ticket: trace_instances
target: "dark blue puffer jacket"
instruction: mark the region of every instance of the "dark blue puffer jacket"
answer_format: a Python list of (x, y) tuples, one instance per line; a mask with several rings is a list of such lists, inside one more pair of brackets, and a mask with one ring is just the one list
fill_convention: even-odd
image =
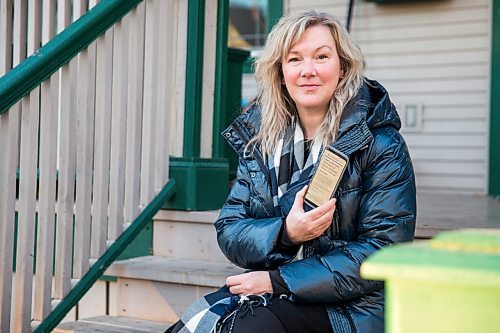
[[(360, 275), (360, 265), (374, 251), (393, 243), (413, 240), (416, 217), (416, 192), (413, 168), (405, 142), (399, 133), (400, 121), (396, 111), (385, 89), (377, 82), (366, 79), (357, 95), (348, 103), (342, 116), (337, 141), (332, 145), (349, 156), (349, 164), (335, 195), (337, 202), (333, 222), (312, 248), (313, 255), (303, 259), (292, 261), (297, 253), (281, 247), (279, 239), (284, 220), (293, 203), (296, 192), (302, 188), (305, 183), (298, 184), (286, 192), (280, 199), (281, 214), (276, 214), (271, 194), (269, 170), (260, 152), (256, 149), (252, 156), (242, 156), (245, 146), (258, 130), (260, 123), (260, 111), (256, 106), (237, 118), (223, 133), (229, 143), (240, 156), (237, 179), (215, 224), (219, 245), (230, 261), (242, 267), (255, 270), (273, 270), (277, 268), (296, 302), (327, 303), (329, 316), (334, 332), (383, 332), (384, 291), (382, 282), (364, 280)], [(311, 248), (311, 241), (303, 245)]]

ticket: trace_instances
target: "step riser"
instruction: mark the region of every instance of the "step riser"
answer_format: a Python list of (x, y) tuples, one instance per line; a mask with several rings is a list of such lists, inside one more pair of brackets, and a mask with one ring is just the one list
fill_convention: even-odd
[(216, 232), (212, 222), (182, 221), (171, 219), (154, 220), (154, 222), (153, 245), (153, 254), (155, 255), (185, 259), (194, 259), (218, 262), (228, 262), (227, 258), (223, 255), (217, 243)]
[(144, 280), (121, 278), (118, 281), (118, 293), (119, 315), (124, 316), (164, 322), (176, 322), (182, 314), (194, 301), (207, 294), (216, 290), (218, 288), (179, 284)]

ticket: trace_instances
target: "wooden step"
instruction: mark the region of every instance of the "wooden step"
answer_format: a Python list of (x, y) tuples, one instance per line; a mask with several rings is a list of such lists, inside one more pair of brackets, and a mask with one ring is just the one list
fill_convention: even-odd
[(192, 285), (214, 287), (219, 287), (224, 284), (227, 276), (242, 273), (244, 270), (230, 263), (226, 263), (214, 262), (192, 259), (173, 258), (160, 256), (144, 256), (115, 262), (108, 269), (105, 274), (118, 277), (127, 278)]
[(52, 332), (59, 333), (109, 333), (113, 332), (132, 333), (147, 333), (164, 332), (171, 324), (167, 323), (133, 318), (125, 317), (101, 316), (94, 317), (80, 320), (78, 321), (61, 324)]
[(227, 258), (223, 255), (218, 245), (214, 223), (217, 219), (219, 215), (219, 211), (184, 211), (162, 210), (154, 216), (153, 255), (190, 259), (195, 259), (222, 262), (228, 262)]
[(157, 256), (147, 256), (116, 262), (106, 271), (106, 275), (117, 276), (117, 294), (118, 314), (122, 316), (169, 322), (176, 322), (179, 317), (194, 301), (207, 294), (216, 290), (225, 284), (226, 276), (241, 274), (244, 270), (229, 263), (212, 262), (199, 260), (172, 258)]

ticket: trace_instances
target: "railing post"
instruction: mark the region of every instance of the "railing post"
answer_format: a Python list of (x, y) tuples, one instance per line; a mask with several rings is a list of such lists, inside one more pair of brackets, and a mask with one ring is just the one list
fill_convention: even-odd
[[(227, 159), (200, 158), (200, 144), (201, 134), (203, 86), (203, 65), (208, 59), (204, 59), (205, 45), (205, 20), (207, 4), (205, 0), (189, 0), (188, 5), (187, 61), (186, 69), (184, 127), (183, 150), (183, 157), (171, 157), (170, 162), (170, 176), (178, 183), (178, 190), (173, 198), (166, 204), (165, 208), (185, 210), (199, 210), (216, 209), (221, 207), (227, 195), (228, 189), (228, 170)], [(209, 5), (216, 3), (223, 10), (228, 10), (227, 2), (210, 0)], [(227, 39), (218, 42), (227, 43)], [(221, 87), (219, 83), (215, 89)]]

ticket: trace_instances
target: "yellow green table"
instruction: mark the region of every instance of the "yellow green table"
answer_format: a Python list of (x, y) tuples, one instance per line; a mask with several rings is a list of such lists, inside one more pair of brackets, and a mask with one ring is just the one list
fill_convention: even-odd
[(464, 229), (441, 233), (431, 240), (397, 245), (385, 248), (377, 252), (366, 260), (361, 267), (361, 273), (364, 278), (385, 281), (386, 299), (386, 308), (385, 312), (386, 332), (393, 333), (429, 333), (433, 332), (474, 333), (500, 332), (500, 229)]

